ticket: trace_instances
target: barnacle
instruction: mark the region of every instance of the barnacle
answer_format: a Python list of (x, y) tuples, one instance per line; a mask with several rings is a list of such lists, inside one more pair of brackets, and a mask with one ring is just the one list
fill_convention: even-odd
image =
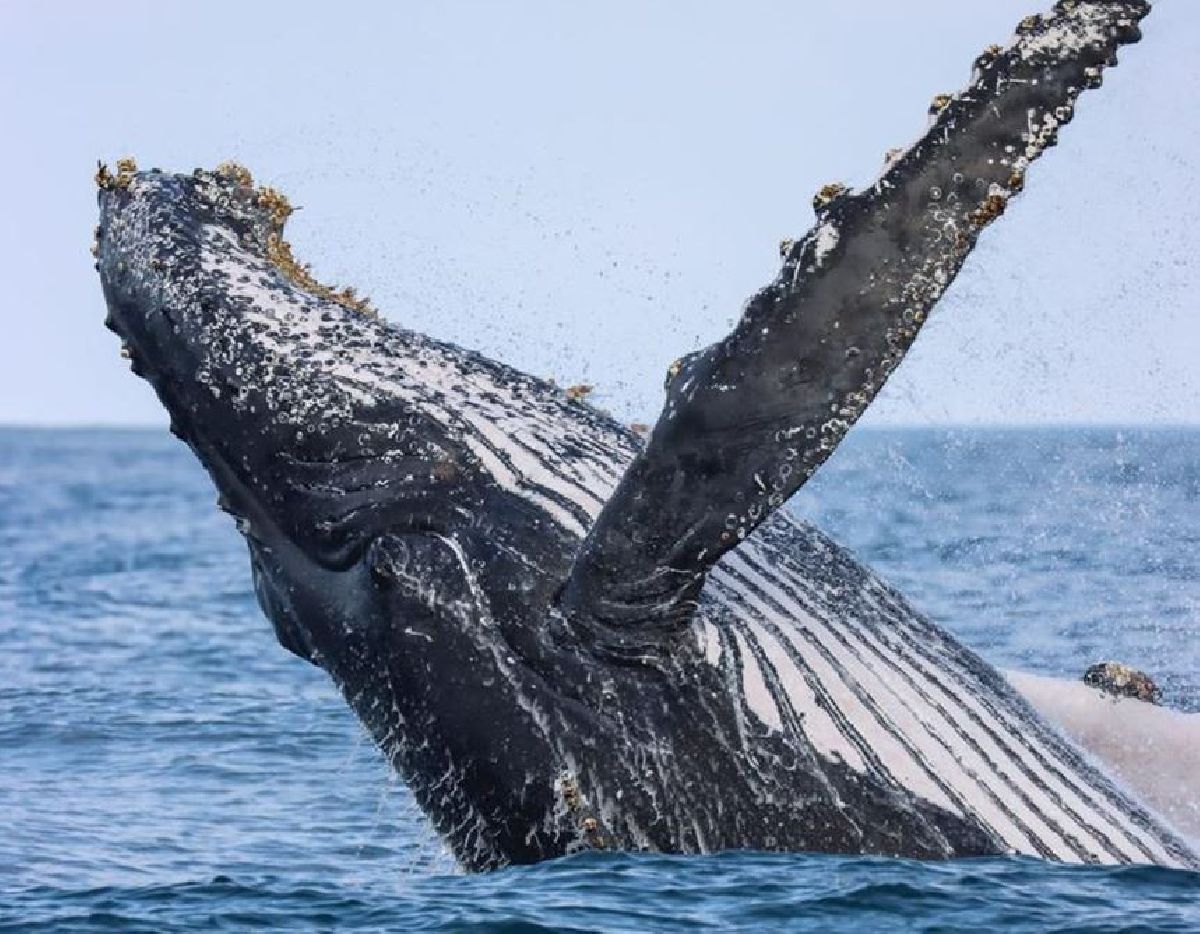
[(122, 157), (116, 161), (116, 174), (112, 174), (104, 162), (98, 161), (94, 180), (98, 187), (105, 190), (122, 189), (127, 188), (137, 172), (137, 166), (135, 160), (130, 157)]
[(229, 178), (242, 187), (251, 187), (253, 183), (252, 175), (246, 167), (232, 160), (226, 160), (218, 165), (214, 171), (217, 175)]
[(1007, 200), (1004, 196), (997, 194), (990, 194), (983, 201), (977, 209), (972, 212), (969, 219), (975, 226), (980, 227), (986, 226), (1004, 213), (1007, 205)]
[(1021, 20), (1018, 25), (1016, 31), (1017, 35), (1024, 36), (1034, 33), (1042, 24), (1042, 20), (1040, 16), (1036, 15), (1030, 15)]
[(932, 100), (928, 111), (930, 115), (935, 115), (939, 114), (950, 104), (953, 99), (951, 94), (941, 93), (934, 96)]
[(986, 69), (995, 62), (1004, 51), (1002, 47), (995, 44), (986, 47), (984, 51), (976, 58), (973, 64), (973, 68), (977, 71), (982, 71)]
[(821, 211), (839, 197), (840, 197), (850, 190), (842, 183), (834, 182), (822, 186), (813, 198), (813, 206), (815, 211)]
[(560, 790), (565, 803), (570, 810), (576, 810), (580, 804), (580, 794), (575, 780), (569, 775), (565, 775), (560, 780)]
[(1114, 696), (1128, 697), (1155, 704), (1160, 704), (1162, 695), (1160, 689), (1149, 675), (1122, 663), (1110, 661), (1098, 663), (1089, 667), (1082, 678), (1084, 683)]
[(278, 227), (282, 227), (287, 218), (294, 212), (289, 200), (284, 194), (273, 188), (266, 186), (258, 188), (257, 199), (258, 205), (266, 210), (270, 216), (273, 223)]
[(665, 384), (669, 385), (681, 371), (683, 366), (683, 358), (677, 358), (668, 366), (665, 380)]
[(130, 157), (121, 157), (116, 162), (117, 174), (115, 182), (116, 186), (122, 188), (127, 187), (132, 180), (137, 171), (137, 165), (135, 160)]

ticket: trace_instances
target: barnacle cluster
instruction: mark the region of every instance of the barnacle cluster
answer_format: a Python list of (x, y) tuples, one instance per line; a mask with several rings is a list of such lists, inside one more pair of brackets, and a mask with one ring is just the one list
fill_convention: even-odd
[(835, 200), (848, 192), (848, 187), (841, 183), (836, 182), (823, 185), (813, 197), (813, 206), (816, 211), (822, 211), (827, 207)]
[(559, 783), (560, 794), (568, 812), (578, 817), (578, 825), (583, 831), (587, 842), (593, 847), (599, 849), (605, 849), (608, 845), (601, 831), (601, 824), (594, 815), (585, 813), (586, 805), (583, 799), (574, 776), (569, 773), (565, 773), (560, 776)]
[[(260, 186), (255, 189), (255, 204), (266, 212), (268, 220), (265, 248), (268, 260), (293, 284), (317, 296), (334, 302), (354, 311), (374, 316), (378, 314), (367, 297), (358, 297), (353, 286), (339, 289), (322, 284), (314, 278), (309, 265), (299, 263), (294, 256), (291, 245), (283, 236), (284, 225), (294, 210), (287, 196), (273, 187)], [(253, 174), (244, 166), (234, 161), (223, 161), (213, 172), (240, 188), (249, 189), (254, 188)]]
[(215, 174), (229, 179), (241, 187), (253, 187), (253, 176), (246, 167), (234, 161), (226, 160), (219, 164), (214, 170)]
[(684, 358), (681, 357), (674, 360), (668, 366), (664, 380), (664, 389), (668, 387), (670, 384), (678, 375), (682, 370), (684, 363)]
[[(265, 246), (268, 260), (293, 284), (317, 296), (334, 302), (353, 311), (372, 316), (379, 316), (367, 297), (359, 297), (353, 287), (336, 288), (322, 284), (312, 275), (310, 265), (297, 262), (290, 244), (283, 236), (284, 225), (294, 210), (287, 196), (273, 187), (261, 186), (256, 189), (255, 204), (267, 212), (269, 224)], [(253, 177), (247, 168), (235, 162), (229, 161), (220, 164), (215, 171), (240, 187), (253, 188)]]
[(137, 171), (136, 161), (128, 156), (116, 160), (116, 175), (112, 173), (104, 162), (98, 161), (94, 180), (98, 187), (105, 190), (122, 189), (128, 188)]
[(987, 195), (980, 204), (969, 216), (971, 223), (977, 227), (984, 227), (1002, 215), (1007, 207), (1007, 199), (1004, 194), (996, 193)]
[(930, 116), (935, 116), (941, 113), (953, 100), (953, 95), (946, 93), (939, 93), (933, 97), (928, 112)]
[(997, 44), (990, 44), (984, 50), (976, 59), (973, 66), (975, 70), (983, 70), (995, 62), (1004, 51), (1003, 47)]
[(1024, 17), (1017, 25), (1016, 32), (1017, 36), (1026, 36), (1035, 33), (1042, 25), (1042, 18), (1035, 14)]
[(1161, 703), (1161, 691), (1150, 676), (1139, 670), (1118, 662), (1109, 661), (1095, 664), (1088, 668), (1082, 679), (1084, 683), (1113, 696), (1132, 698), (1150, 703), (1157, 704)]
[[(359, 297), (353, 287), (335, 288), (320, 283), (312, 276), (309, 264), (301, 264), (296, 260), (291, 246), (283, 236), (284, 225), (294, 210), (286, 196), (276, 189), (266, 186), (255, 189), (252, 174), (244, 165), (231, 161), (224, 161), (212, 173), (242, 189), (254, 189), (254, 203), (266, 212), (268, 228), (265, 239), (265, 250), (269, 261), (293, 284), (317, 296), (334, 302), (354, 311), (372, 316), (379, 316), (367, 297)], [(125, 157), (117, 160), (115, 175), (104, 162), (99, 162), (94, 178), (98, 187), (104, 190), (127, 189), (139, 170), (134, 159)], [(93, 256), (98, 254), (98, 230), (92, 246)], [(204, 173), (197, 169), (197, 178)]]

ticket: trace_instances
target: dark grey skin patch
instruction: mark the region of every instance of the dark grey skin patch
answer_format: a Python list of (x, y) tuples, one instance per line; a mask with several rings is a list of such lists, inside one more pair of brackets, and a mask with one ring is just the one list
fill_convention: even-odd
[(151, 383), (247, 539), (257, 599), (285, 648), (328, 672), (464, 867), (483, 870), (592, 848), (694, 853), (741, 848), (944, 857), (1018, 852), (1071, 861), (1198, 864), (1184, 843), (1046, 726), (991, 667), (939, 629), (824, 535), (777, 510), (829, 454), (885, 381), (972, 247), (1121, 44), (1135, 40), (1144, 2), (1060, 3), (1052, 15), (1024, 23), (1012, 47), (985, 54), (967, 91), (935, 102), (933, 127), (865, 192), (822, 191), (815, 230), (784, 250), (783, 268), (725, 340), (681, 363), (668, 384), (666, 409), (647, 441), (558, 388), (473, 353), (382, 322), (354, 298), (319, 285), (293, 261), (282, 235), (285, 202), (235, 167), (183, 176), (122, 166), (101, 175), (97, 260), (109, 316), (136, 373)]

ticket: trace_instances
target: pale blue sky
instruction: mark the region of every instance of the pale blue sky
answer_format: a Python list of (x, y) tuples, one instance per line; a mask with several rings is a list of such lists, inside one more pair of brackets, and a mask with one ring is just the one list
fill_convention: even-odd
[[(1007, 41), (1017, 20), (1051, 0), (840, 0), (836, 2), (606, 3), (64, 3), (0, 0), (0, 120), (7, 142), (2, 151), (0, 423), (163, 423), (157, 400), (119, 359), (87, 251), (94, 219), (93, 163), (132, 153), (141, 164), (185, 171), (234, 157), (303, 206), (289, 228), (296, 251), (323, 279), (359, 286), (392, 319), (566, 382), (593, 381), (599, 403), (626, 417), (651, 418), (660, 404), (661, 372), (672, 358), (722, 334), (745, 298), (774, 274), (777, 241), (811, 226), (810, 194), (826, 181), (869, 182), (888, 148), (907, 143), (922, 130), (930, 97), (965, 84), (972, 59), (987, 43)], [(1162, 0), (1104, 88), (1086, 96), (1060, 145), (1034, 167), (1026, 193), (982, 244), (870, 417), (877, 422), (1200, 422), (1200, 232), (1200, 2)]]

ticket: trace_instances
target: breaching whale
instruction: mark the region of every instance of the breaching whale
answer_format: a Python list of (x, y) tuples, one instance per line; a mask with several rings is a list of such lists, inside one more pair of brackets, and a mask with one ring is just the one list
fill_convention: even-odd
[(750, 300), (730, 335), (671, 367), (662, 415), (646, 440), (557, 387), (471, 352), (384, 322), (355, 294), (319, 285), (282, 239), (289, 203), (234, 164), (186, 175), (139, 171), (129, 160), (98, 172), (100, 215), (95, 252), (109, 317), (135, 372), (150, 382), (246, 537), (257, 599), (284, 647), (328, 672), (462, 864), (473, 870), (530, 862), (587, 848), (699, 853), (738, 848), (939, 857), (1018, 853), (1066, 861), (1200, 865), (1187, 844), (1039, 717), (993, 668), (934, 625), (830, 538), (779, 509), (828, 456), (896, 367), (985, 228), (998, 217), (1121, 44), (1136, 41), (1147, 2), (1065, 2), (1022, 22), (1012, 43), (983, 53), (964, 92), (934, 99), (929, 130), (860, 192), (827, 185), (814, 200), (818, 223), (803, 239), (783, 244), (780, 275)]

